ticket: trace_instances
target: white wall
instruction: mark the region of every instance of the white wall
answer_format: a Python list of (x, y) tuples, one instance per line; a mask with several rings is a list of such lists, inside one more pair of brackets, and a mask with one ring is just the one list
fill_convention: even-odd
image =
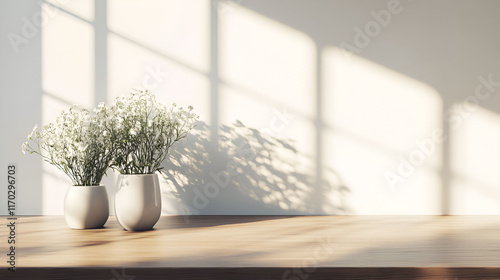
[[(0, 214), (7, 214), (7, 164), (17, 164), (17, 182), (18, 190), (17, 194), (20, 199), (16, 208), (18, 214), (42, 214), (42, 186), (41, 181), (43, 175), (40, 158), (24, 158), (18, 145), (24, 141), (27, 134), (34, 124), (40, 122), (42, 109), (41, 102), (42, 92), (41, 85), (41, 38), (39, 30), (25, 28), (24, 33), (29, 36), (22, 35), (23, 18), (27, 17), (31, 18), (40, 10), (35, 1), (26, 1), (22, 4), (18, 1), (0, 1), (0, 115), (0, 148), (0, 161), (2, 182), (0, 186)], [(10, 31), (17, 34), (23, 39), (15, 38), (25, 43), (18, 53), (14, 52), (8, 38)]]
[[(62, 214), (64, 192), (70, 183), (65, 176), (36, 157), (21, 155), (21, 144), (35, 123), (51, 122), (61, 110), (74, 103), (90, 108), (101, 101), (109, 102), (137, 86), (152, 88), (161, 101), (194, 106), (202, 120), (189, 139), (177, 145), (164, 165), (166, 172), (163, 179), (164, 214), (408, 214), (500, 214), (500, 84), (500, 39), (498, 35), (500, 4), (496, 1), (381, 1), (286, 1), (282, 0), (196, 1), (139, 1), (135, 0), (79, 1), (62, 0), (32, 1), (0, 0), (0, 39), (1, 141), (1, 166), (5, 177), (7, 163), (16, 163), (19, 170), (19, 214)], [(8, 38), (12, 32), (24, 38), (17, 53)], [(112, 199), (116, 173), (103, 180)], [(0, 200), (0, 214), (6, 213), (6, 198)], [(40, 11), (44, 16), (41, 28), (36, 23)], [(0, 190), (4, 198), (6, 184)]]

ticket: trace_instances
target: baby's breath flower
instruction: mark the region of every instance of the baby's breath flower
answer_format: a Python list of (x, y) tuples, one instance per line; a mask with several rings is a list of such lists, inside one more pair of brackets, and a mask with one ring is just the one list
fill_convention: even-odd
[[(28, 141), (23, 144), (23, 153), (35, 153), (41, 155), (44, 160), (57, 167), (68, 175), (72, 180), (74, 185), (98, 185), (110, 165), (113, 155), (112, 143), (110, 139), (102, 137), (105, 132), (102, 117), (105, 116), (107, 108), (104, 104), (100, 104), (93, 112), (93, 114), (86, 110), (81, 110), (75, 105), (62, 112), (55, 122), (47, 124), (37, 133), (37, 125), (28, 137)], [(36, 145), (30, 146), (30, 142)], [(109, 122), (105, 118), (104, 122)]]
[(114, 124), (111, 129), (110, 138), (114, 139), (116, 155), (112, 166), (123, 174), (150, 174), (160, 169), (160, 165), (167, 155), (170, 147), (176, 142), (186, 137), (188, 133), (194, 126), (194, 121), (198, 116), (191, 112), (192, 106), (188, 107), (188, 111), (178, 107), (175, 103), (168, 107), (158, 102), (153, 94), (148, 90), (133, 89), (131, 94), (116, 99), (109, 111), (110, 122)]

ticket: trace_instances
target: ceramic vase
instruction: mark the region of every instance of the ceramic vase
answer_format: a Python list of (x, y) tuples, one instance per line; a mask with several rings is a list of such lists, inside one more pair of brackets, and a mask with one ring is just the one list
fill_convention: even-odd
[(66, 193), (64, 203), (64, 214), (65, 220), (68, 226), (73, 229), (85, 229), (102, 228), (108, 219), (109, 215), (109, 208), (108, 195), (105, 186), (70, 186)]
[(152, 229), (159, 219), (161, 214), (161, 196), (158, 177), (157, 174), (122, 174), (118, 176), (117, 191), (115, 195), (115, 213), (117, 221), (123, 229), (131, 231), (140, 231)]

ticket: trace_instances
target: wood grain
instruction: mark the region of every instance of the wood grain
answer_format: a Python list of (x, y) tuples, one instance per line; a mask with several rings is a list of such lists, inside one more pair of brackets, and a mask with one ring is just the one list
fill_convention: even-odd
[[(500, 218), (496, 216), (188, 216), (162, 216), (154, 230), (142, 232), (129, 232), (121, 229), (112, 216), (103, 229), (73, 230), (67, 227), (62, 216), (42, 216), (28, 217), (22, 216), (17, 219), (16, 235), (17, 239), (16, 251), (18, 272), (45, 274), (49, 271), (54, 275), (79, 270), (98, 275), (106, 272), (106, 280), (114, 277), (111, 271), (120, 271), (124, 268), (142, 276), (154, 272), (176, 271), (181, 280), (181, 274), (191, 271), (193, 279), (232, 279), (228, 278), (200, 278), (213, 272), (220, 276), (242, 274), (236, 279), (241, 279), (250, 269), (262, 277), (268, 275), (274, 279), (313, 279), (322, 275), (339, 274), (336, 276), (354, 277), (352, 273), (375, 275), (387, 273), (389, 268), (394, 273), (404, 271), (410, 279), (463, 279), (478, 273), (485, 279), (500, 279), (499, 269), (493, 269), (500, 267)], [(3, 256), (1, 276), (12, 276), (6, 272), (7, 227), (2, 226), (0, 242)], [(299, 271), (292, 271), (293, 267), (304, 267)], [(153, 274), (146, 278), (136, 279), (156, 279)], [(349, 279), (371, 279), (367, 278), (344, 278)], [(7, 224), (5, 216), (2, 221)]]

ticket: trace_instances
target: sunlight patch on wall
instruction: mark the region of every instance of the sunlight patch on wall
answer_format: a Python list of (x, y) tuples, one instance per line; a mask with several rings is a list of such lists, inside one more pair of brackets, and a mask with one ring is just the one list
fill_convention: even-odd
[(170, 57), (198, 71), (209, 72), (209, 36), (210, 20), (209, 15), (210, 1), (152, 0), (139, 1), (131, 0), (108, 0), (108, 24), (110, 30)]
[[(495, 113), (477, 106), (473, 111), (460, 115), (456, 109), (463, 106), (472, 106), (469, 104), (457, 104), (453, 107), (457, 113), (454, 117), (452, 124), (457, 126), (451, 132), (452, 176), (451, 184), (452, 206), (451, 214), (459, 215), (488, 214), (500, 214), (500, 134), (500, 116)], [(457, 121), (457, 116), (460, 116), (461, 121)]]
[(435, 143), (434, 148), (415, 169), (409, 176), (402, 176), (405, 181), (392, 188), (386, 181), (385, 174), (392, 172), (398, 176), (398, 166), (410, 157), (413, 152), (419, 150), (418, 143), (431, 136), (435, 129), (442, 129), (441, 118), (441, 100), (435, 90), (422, 83), (355, 55), (347, 59), (344, 52), (330, 46), (322, 51), (322, 108), (325, 126), (323, 138), (324, 162), (328, 168), (336, 170), (342, 177), (351, 193), (349, 202), (355, 214), (435, 214), (439, 213), (440, 183), (440, 171), (442, 150), (440, 143)]
[(281, 106), (286, 106), (289, 111), (294, 111), (309, 117), (314, 117), (316, 61), (316, 48), (314, 42), (305, 34), (271, 19), (234, 4), (233, 9), (223, 14), (219, 24), (219, 50), (220, 76), (223, 83), (239, 88), (243, 88), (253, 93), (257, 98), (268, 99), (268, 103), (277, 103)]
[(203, 120), (209, 120), (210, 112), (210, 97), (209, 92), (210, 86), (208, 77), (168, 58), (133, 43), (114, 34), (108, 35), (108, 103), (111, 103), (116, 97), (129, 94), (130, 90), (135, 87), (140, 88), (148, 88), (152, 90), (157, 97), (159, 101), (166, 105), (168, 105), (174, 102), (181, 106), (187, 107), (188, 105), (192, 105)]
[(369, 139), (374, 143), (394, 150), (403, 152), (412, 146), (415, 139), (427, 136), (432, 129), (441, 127), (441, 102), (438, 94), (434, 89), (427, 85), (370, 61), (354, 55), (348, 61), (340, 50), (333, 48), (326, 48), (323, 52), (323, 92), (324, 100), (322, 104), (326, 123), (337, 128), (346, 130), (352, 133)]
[(231, 10), (219, 16), (219, 68), (221, 80), (219, 88), (219, 115), (221, 124), (228, 124), (238, 120), (243, 122), (246, 126), (256, 128), (261, 132), (264, 137), (277, 137), (281, 139), (291, 139), (292, 145), (296, 148), (298, 153), (308, 156), (296, 166), (303, 172), (307, 170), (312, 173), (313, 163), (315, 136), (313, 121), (316, 91), (315, 83), (316, 67), (316, 47), (311, 38), (301, 32), (240, 6), (234, 5)]
[[(50, 18), (50, 23), (45, 25), (42, 29), (42, 87), (43, 91), (49, 93), (55, 97), (69, 104), (77, 104), (88, 109), (93, 106), (94, 98), (94, 31), (91, 25), (63, 12), (59, 12), (56, 16)], [(45, 108), (41, 111), (50, 111), (54, 108)], [(42, 4), (43, 7), (49, 4)]]

